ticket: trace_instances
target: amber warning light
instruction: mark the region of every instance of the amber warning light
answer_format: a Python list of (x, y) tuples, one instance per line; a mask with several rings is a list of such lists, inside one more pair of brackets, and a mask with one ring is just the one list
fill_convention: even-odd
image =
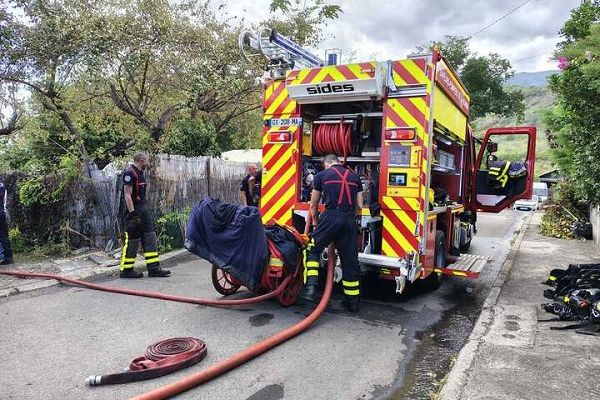
[(415, 130), (413, 129), (390, 129), (385, 132), (385, 139), (388, 140), (413, 140), (415, 137)]

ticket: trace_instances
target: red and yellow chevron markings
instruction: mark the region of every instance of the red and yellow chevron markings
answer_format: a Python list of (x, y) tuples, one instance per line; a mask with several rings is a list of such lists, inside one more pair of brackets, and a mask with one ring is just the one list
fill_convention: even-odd
[(427, 201), (427, 176), (430, 162), (428, 149), (430, 144), (429, 130), (430, 122), (430, 102), (433, 66), (424, 58), (397, 61), (392, 63), (392, 73), (396, 86), (403, 86), (419, 84), (427, 85), (426, 96), (392, 98), (388, 99), (384, 107), (385, 123), (385, 128), (415, 128), (416, 136), (415, 145), (421, 148), (420, 179), (419, 198), (384, 197), (382, 208), (384, 219), (382, 251), (385, 255), (396, 256), (402, 256), (411, 251), (419, 253), (419, 245), (425, 234), (425, 224)]
[(419, 58), (415, 59), (409, 59), (392, 62), (392, 75), (393, 81), (396, 86), (402, 86), (422, 84), (428, 84), (430, 81), (425, 71), (426, 71), (427, 62), (425, 58)]
[(292, 212), (296, 197), (297, 190), (298, 174), (296, 166), (296, 158), (298, 154), (298, 144), (297, 136), (301, 133), (297, 124), (285, 127), (277, 127), (278, 130), (284, 130), (292, 134), (292, 143), (268, 143), (268, 135), (269, 129), (265, 128), (263, 132), (263, 149), (262, 168), (263, 172), (261, 186), (261, 208), (262, 218), (264, 223), (272, 219), (276, 220), (279, 224), (291, 224)]
[(297, 109), (297, 103), (289, 98), (285, 83), (282, 79), (278, 81), (270, 81), (265, 84), (264, 94), (263, 109), (266, 120), (273, 115), (296, 113)]
[(382, 207), (383, 224), (382, 247), (383, 254), (391, 256), (400, 256), (416, 250), (419, 246), (419, 238), (415, 235), (417, 220), (417, 211), (419, 207), (417, 199), (405, 198), (399, 197), (395, 198), (384, 196)]
[(336, 65), (310, 69), (298, 70), (293, 70), (288, 73), (286, 81), (288, 85), (292, 86), (294, 85), (323, 83), (340, 81), (359, 80), (370, 79), (374, 78), (377, 62), (362, 63), (343, 65)]

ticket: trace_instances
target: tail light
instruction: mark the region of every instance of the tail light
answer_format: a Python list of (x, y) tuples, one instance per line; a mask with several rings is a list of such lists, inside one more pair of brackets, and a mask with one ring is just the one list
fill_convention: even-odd
[(413, 140), (415, 137), (415, 130), (413, 129), (388, 129), (385, 133), (385, 140)]
[(268, 142), (271, 143), (290, 143), (292, 140), (292, 133), (288, 131), (276, 131), (274, 132), (269, 132), (268, 135)]

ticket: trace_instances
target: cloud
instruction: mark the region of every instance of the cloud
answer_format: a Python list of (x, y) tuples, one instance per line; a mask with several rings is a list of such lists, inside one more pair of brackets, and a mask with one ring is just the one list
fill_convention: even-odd
[[(345, 55), (355, 51), (357, 61), (370, 59), (374, 54), (378, 60), (403, 58), (418, 46), (434, 40), (441, 40), (446, 35), (470, 36), (524, 2), (521, 0), (507, 0), (502, 2), (490, 0), (368, 0), (345, 0), (338, 2), (344, 11), (338, 20), (333, 21), (326, 29), (328, 39), (321, 46), (320, 53), (329, 48), (341, 48)], [(556, 68), (548, 59), (559, 40), (558, 32), (569, 17), (569, 11), (580, 5), (580, 0), (532, 0), (513, 13), (471, 39), (471, 48), (481, 54), (495, 52), (510, 60), (516, 71), (534, 71)], [(257, 21), (268, 17), (269, 0), (231, 0), (226, 4), (231, 13), (240, 13), (249, 21)]]

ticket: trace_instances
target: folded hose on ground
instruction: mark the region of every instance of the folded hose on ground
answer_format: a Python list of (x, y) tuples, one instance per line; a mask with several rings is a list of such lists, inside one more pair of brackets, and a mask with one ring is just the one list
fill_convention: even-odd
[(86, 383), (92, 386), (127, 383), (156, 378), (163, 376), (193, 365), (204, 359), (207, 353), (207, 345), (201, 340), (196, 338), (186, 337), (172, 338), (160, 341), (153, 344), (147, 348), (143, 356), (138, 357), (131, 362), (128, 371), (119, 373), (91, 376), (86, 379)]

